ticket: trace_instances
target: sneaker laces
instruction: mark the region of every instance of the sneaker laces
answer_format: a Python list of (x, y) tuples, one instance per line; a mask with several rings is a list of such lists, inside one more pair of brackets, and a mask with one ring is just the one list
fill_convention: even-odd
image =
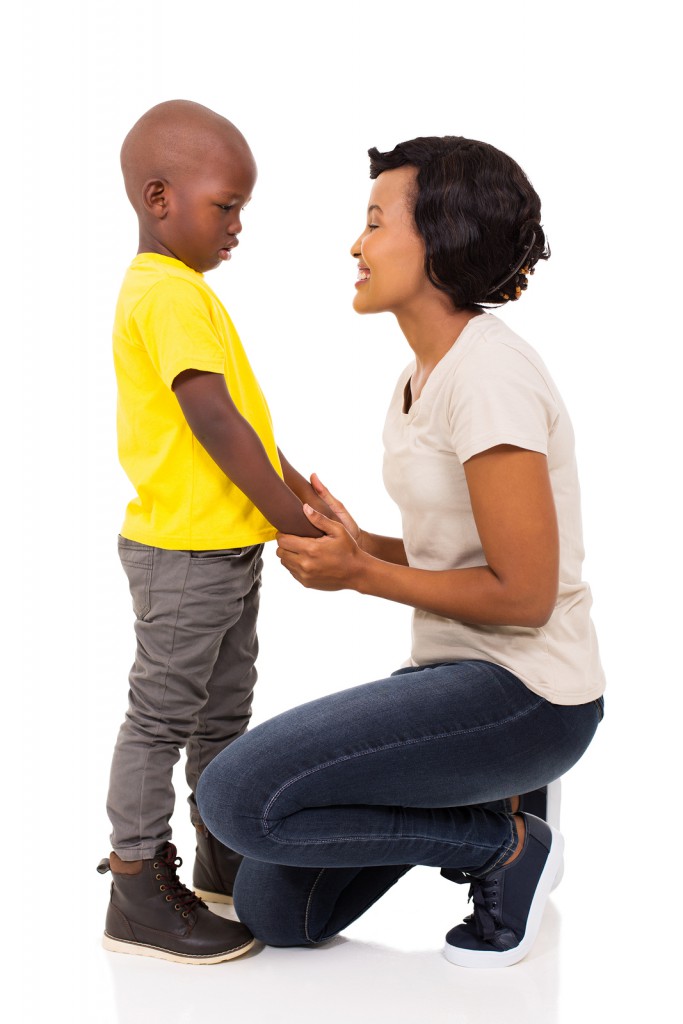
[(153, 862), (153, 867), (156, 872), (156, 880), (161, 882), (160, 890), (165, 896), (167, 902), (175, 901), (175, 909), (182, 912), (184, 917), (188, 916), (190, 912), (206, 905), (195, 893), (184, 885), (178, 877), (176, 869), (182, 866), (183, 861), (177, 854), (177, 849), (172, 843), (168, 842), (156, 852)]
[(500, 874), (495, 874), (485, 878), (470, 877), (469, 901), (473, 902), (473, 913), (463, 922), (473, 928), (482, 940), (486, 942), (494, 949), (503, 950), (509, 949), (517, 945), (520, 937), (513, 928), (503, 922), (500, 912)]
[(500, 879), (497, 874), (486, 878), (471, 878), (468, 902), (473, 902), (473, 912), (465, 921), (474, 924), (476, 930), (481, 938), (488, 941), (494, 938), (501, 928), (501, 923), (499, 913), (499, 889)]

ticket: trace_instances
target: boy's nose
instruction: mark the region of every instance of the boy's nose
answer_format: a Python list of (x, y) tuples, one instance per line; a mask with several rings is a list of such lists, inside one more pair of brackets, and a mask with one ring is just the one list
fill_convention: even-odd
[(233, 217), (228, 225), (228, 233), (235, 235), (239, 234), (242, 230), (242, 224), (241, 219), (239, 213), (235, 213), (234, 217)]

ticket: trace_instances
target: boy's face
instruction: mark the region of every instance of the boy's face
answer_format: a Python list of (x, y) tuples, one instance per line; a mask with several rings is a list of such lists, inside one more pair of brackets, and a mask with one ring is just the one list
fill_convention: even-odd
[(197, 272), (203, 273), (230, 259), (231, 251), (238, 243), (237, 235), (242, 231), (241, 212), (250, 199), (256, 180), (256, 167), (251, 153), (226, 146), (214, 148), (198, 168), (182, 179), (166, 184), (164, 193), (165, 205), (164, 215), (154, 222), (153, 231), (156, 241), (161, 243), (166, 254), (172, 255)]

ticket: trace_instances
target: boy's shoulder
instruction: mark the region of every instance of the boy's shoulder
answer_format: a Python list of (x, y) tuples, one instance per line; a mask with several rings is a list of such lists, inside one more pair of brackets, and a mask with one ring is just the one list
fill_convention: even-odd
[(155, 253), (140, 253), (131, 261), (124, 278), (124, 287), (127, 285), (140, 289), (148, 288), (160, 283), (168, 285), (172, 287), (180, 282), (184, 282), (203, 292), (207, 292), (212, 294), (202, 275), (193, 270), (180, 261), (174, 258)]
[(123, 280), (119, 297), (119, 308), (124, 307), (130, 313), (145, 307), (168, 303), (194, 306), (203, 310), (207, 310), (221, 306), (220, 301), (201, 275), (178, 260), (155, 253), (143, 253), (137, 255), (129, 266)]

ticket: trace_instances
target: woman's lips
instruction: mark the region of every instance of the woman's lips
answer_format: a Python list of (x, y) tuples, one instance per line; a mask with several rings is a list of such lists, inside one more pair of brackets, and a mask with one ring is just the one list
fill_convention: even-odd
[(370, 278), (370, 271), (368, 267), (359, 264), (358, 271), (358, 275), (356, 281), (356, 285), (363, 283)]

